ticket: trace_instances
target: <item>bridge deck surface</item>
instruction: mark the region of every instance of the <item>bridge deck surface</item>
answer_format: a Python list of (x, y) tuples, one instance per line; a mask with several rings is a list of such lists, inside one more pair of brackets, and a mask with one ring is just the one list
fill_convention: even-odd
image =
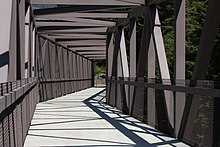
[(169, 137), (149, 126), (129, 116), (122, 113), (116, 109), (104, 104), (103, 101), (105, 97), (105, 92), (103, 88), (90, 88), (85, 90), (44, 102), (38, 104), (24, 145), (26, 147), (71, 147), (75, 146), (82, 147), (91, 147), (120, 146), (134, 147), (159, 146), (172, 146), (185, 147), (186, 145), (174, 139)]

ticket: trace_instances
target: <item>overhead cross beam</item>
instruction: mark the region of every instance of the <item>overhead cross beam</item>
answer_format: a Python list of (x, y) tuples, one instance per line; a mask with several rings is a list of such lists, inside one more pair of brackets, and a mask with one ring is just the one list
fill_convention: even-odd
[[(145, 4), (145, 0), (83, 0), (49, 0), (45, 1), (41, 0), (32, 0), (32, 3), (37, 4), (67, 4), (71, 6), (60, 8), (54, 8), (34, 10), (34, 14), (38, 21), (35, 23), (38, 27), (38, 32), (45, 36), (57, 41), (61, 44), (75, 51), (83, 52), (84, 54), (88, 51), (103, 51), (105, 47), (105, 42), (100, 40), (106, 39), (105, 33), (106, 34), (107, 27), (112, 27), (116, 25), (115, 19), (124, 19), (128, 18), (128, 13), (123, 11), (114, 11), (120, 9), (136, 7)], [(99, 11), (103, 9), (105, 11)], [(108, 18), (110, 20), (104, 20)], [(91, 34), (87, 36), (87, 34)]]
[(87, 12), (83, 13), (79, 12), (75, 13), (76, 12), (70, 12), (68, 13), (64, 13), (54, 14), (40, 15), (36, 15), (37, 18), (46, 18), (44, 17), (48, 18), (48, 17), (52, 19), (61, 18), (69, 18), (71, 21), (71, 18), (77, 17), (82, 18), (127, 18), (127, 12), (101, 12), (103, 13), (97, 12)]
[(120, 6), (118, 5), (125, 6), (133, 6), (137, 5), (137, 6), (141, 4), (139, 3), (134, 3), (134, 1), (132, 2), (126, 1), (110, 0), (31, 0), (31, 3), (34, 4), (54, 4), (71, 5), (115, 5)]
[(93, 24), (100, 25), (111, 26), (115, 26), (116, 24), (116, 22), (108, 20), (108, 21), (96, 19), (97, 18), (79, 18), (77, 17), (65, 18), (57, 16), (56, 18), (56, 16), (52, 18), (50, 17), (52, 16), (40, 16), (40, 18), (37, 18), (37, 21), (40, 21), (44, 20), (44, 22), (46, 18), (47, 21), (56, 21), (54, 20), (62, 22), (64, 21), (67, 22), (76, 22), (80, 23)]
[(106, 37), (106, 35), (102, 35), (92, 34), (66, 34), (58, 33), (56, 34), (48, 34), (48, 37), (63, 38), (64, 39), (68, 38), (67, 39), (70, 37), (73, 39), (77, 39), (86, 38), (84, 39), (88, 38), (105, 39)]
[(69, 49), (74, 48), (80, 48), (78, 47), (82, 48), (93, 47), (102, 46), (104, 45), (86, 45), (80, 44), (82, 45), (67, 45), (67, 48), (71, 48)]
[(92, 57), (88, 59), (95, 60), (105, 60), (107, 58), (103, 57)]
[(145, 4), (145, 0), (116, 0), (118, 1), (132, 3), (136, 4), (140, 4), (144, 5)]
[(102, 20), (94, 18), (81, 18), (77, 17), (65, 18), (61, 17), (57, 16), (59, 17), (54, 17), (52, 18), (50, 16), (42, 16), (36, 20), (48, 19), (47, 20), (47, 21), (51, 21), (51, 19), (54, 21), (54, 20), (59, 21), (75, 22), (82, 23), (90, 24), (103, 25), (108, 26), (112, 26), (116, 25), (116, 22), (114, 21), (109, 21), (111, 20), (105, 21), (107, 20)]
[(57, 14), (67, 13), (74, 12), (86, 12), (93, 11), (104, 10), (108, 10), (122, 8), (128, 8), (129, 6), (112, 5), (79, 5), (75, 6), (73, 5), (71, 6), (58, 8), (54, 8), (38, 9), (34, 10), (34, 14), (35, 16), (40, 15)]
[(36, 23), (35, 23), (37, 27), (53, 26), (56, 26), (54, 27), (59, 26), (61, 27), (66, 26), (77, 27), (84, 26), (88, 27), (99, 26), (111, 26), (113, 25), (99, 24), (83, 23), (76, 22), (60, 21), (36, 21)]
[(71, 47), (73, 48), (69, 47), (72, 51), (73, 50), (78, 52), (82, 51), (81, 52), (85, 51), (96, 50), (94, 51), (100, 50), (101, 51), (106, 49), (106, 46), (95, 46), (91, 47)]
[(87, 52), (78, 52), (79, 54), (84, 55), (105, 55), (106, 53), (106, 51), (89, 51)]
[(104, 58), (105, 60), (106, 56), (107, 55), (83, 55), (84, 57), (89, 58)]
[(59, 43), (67, 45), (103, 45), (104, 47), (105, 43), (105, 40), (81, 40), (77, 41), (60, 41)]
[(127, 16), (127, 18), (121, 18), (117, 20), (116, 25), (117, 26), (110, 27), (108, 28), (108, 32), (115, 32), (117, 29), (117, 27), (126, 25), (127, 24), (130, 22), (130, 19), (135, 18), (140, 15), (144, 13), (146, 13), (147, 7), (145, 6), (138, 6), (140, 7), (135, 7), (131, 10), (129, 12)]
[(64, 33), (62, 34), (67, 33), (67, 34), (74, 33), (82, 33), (87, 34), (87, 33), (104, 34), (106, 33), (107, 27), (95, 27), (79, 28), (74, 28), (76, 29), (72, 28), (58, 27), (38, 27), (38, 32), (41, 33), (47, 33), (45, 34), (50, 33), (50, 34), (57, 33)]

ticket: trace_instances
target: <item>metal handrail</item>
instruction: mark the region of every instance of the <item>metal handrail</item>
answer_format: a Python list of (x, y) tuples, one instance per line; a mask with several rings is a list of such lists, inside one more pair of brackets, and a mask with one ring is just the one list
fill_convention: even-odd
[(149, 88), (152, 88), (160, 90), (166, 90), (176, 92), (186, 93), (190, 94), (207, 96), (216, 97), (220, 97), (220, 89), (214, 88), (215, 85), (212, 83), (218, 83), (218, 81), (212, 81), (202, 80), (194, 81), (197, 83), (195, 87), (191, 87), (188, 85), (190, 80), (177, 80), (175, 83), (177, 84), (171, 84), (174, 83), (169, 80), (170, 79), (159, 81), (155, 79), (154, 80), (150, 79), (145, 80), (143, 79), (141, 80), (136, 78), (131, 80), (128, 78), (125, 80), (122, 78), (117, 77), (117, 81), (113, 76), (112, 78), (108, 77), (107, 80), (107, 82), (133, 86)]
[(28, 83), (33, 81), (36, 80), (36, 77), (29, 77), (31, 78), (20, 79), (22, 80), (12, 81), (8, 82), (0, 83), (0, 95), (2, 96), (9, 93), (14, 91), (14, 90), (23, 86)]

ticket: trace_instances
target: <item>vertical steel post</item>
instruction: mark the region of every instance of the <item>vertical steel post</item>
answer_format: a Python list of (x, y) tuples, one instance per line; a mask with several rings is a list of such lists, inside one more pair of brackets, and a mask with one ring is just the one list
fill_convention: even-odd
[[(130, 70), (129, 68), (130, 72), (129, 81), (134, 82), (136, 77), (136, 69), (137, 71), (136, 66), (137, 62), (136, 55), (136, 41), (137, 43), (136, 36), (136, 18), (131, 18), (130, 21), (129, 26), (130, 40), (129, 44), (130, 42), (130, 51), (129, 55), (130, 59), (129, 63), (130, 65), (129, 64)], [(134, 86), (129, 86), (129, 97), (128, 101), (129, 107), (129, 112), (131, 107), (131, 103), (132, 105), (131, 101), (133, 101), (134, 93)]]
[(70, 66), (70, 81), (71, 79), (70, 83), (71, 89), (70, 87), (71, 91), (72, 94), (73, 90), (73, 80), (72, 82), (73, 76), (73, 53), (74, 52), (70, 51), (70, 55), (69, 60), (70, 64), (69, 62)]
[(109, 80), (108, 79), (112, 78), (111, 77), (112, 64), (113, 52), (113, 34), (111, 33), (107, 33), (106, 46), (106, 59), (107, 65), (106, 63), (107, 68), (106, 75), (106, 100), (107, 104), (109, 104), (110, 94), (111, 83), (107, 81)]
[[(120, 65), (122, 69), (122, 75), (124, 80), (128, 80), (129, 76), (129, 71), (127, 57), (126, 47), (125, 40), (124, 28), (123, 28), (121, 33), (120, 48), (121, 65)], [(127, 104), (125, 104), (128, 109), (129, 107), (129, 105), (128, 101), (129, 103), (128, 92), (129, 92), (128, 89), (128, 85), (124, 85), (123, 91), (125, 91), (125, 103)]]
[(95, 84), (94, 81), (95, 83), (94, 79), (94, 75), (95, 77), (94, 72), (94, 61), (91, 61), (91, 69), (92, 83), (92, 87), (96, 86), (95, 85)]
[[(78, 66), (79, 62), (78, 64), (78, 56), (79, 55), (75, 54), (75, 79), (78, 80), (79, 79), (78, 76), (78, 70), (79, 72), (78, 68), (79, 64)], [(79, 85), (78, 81), (74, 82), (76, 83), (76, 91), (80, 90), (79, 89)]]
[(76, 68), (75, 64), (76, 60), (76, 54), (73, 53), (73, 77), (72, 78), (74, 79), (73, 84), (74, 93), (76, 90), (76, 84), (77, 86), (75, 79), (76, 81)]
[[(175, 0), (174, 2), (175, 22), (175, 35), (174, 39), (175, 55), (175, 84), (178, 86), (185, 86), (185, 0)], [(185, 104), (185, 94), (183, 93), (176, 92), (175, 99), (175, 136), (179, 135), (178, 134), (181, 121), (184, 108)]]
[[(155, 46), (154, 44), (153, 35), (151, 35), (149, 49), (147, 55), (148, 60), (147, 61), (147, 82), (150, 83), (155, 83), (155, 64), (156, 60), (155, 57)], [(151, 88), (148, 88), (147, 91), (147, 120), (148, 124), (154, 127), (155, 127), (156, 119), (156, 106), (155, 93), (155, 89)]]
[[(118, 59), (120, 48), (120, 43), (122, 31), (122, 28), (120, 27), (118, 27), (115, 36), (116, 34), (116, 37), (114, 47), (113, 57), (112, 72), (112, 76), (114, 79), (112, 80), (118, 80), (118, 76), (117, 78), (119, 72), (118, 69), (118, 61), (119, 63)], [(112, 92), (112, 96), (113, 100), (112, 102), (113, 106), (116, 106), (118, 97), (117, 86), (119, 84), (115, 83), (113, 84), (112, 85), (112, 89), (111, 87)]]
[[(117, 92), (115, 104), (116, 108), (119, 108), (117, 109), (122, 110), (122, 95), (123, 91), (122, 91), (120, 83), (117, 83), (116, 86), (116, 94)], [(122, 64), (121, 53), (119, 50), (118, 55), (117, 69), (117, 73), (116, 80), (121, 80), (121, 79), (123, 75), (122, 70), (123, 70), (122, 68)]]
[(30, 49), (30, 8), (29, 6), (25, 16), (25, 61), (24, 59), (25, 65), (25, 78), (29, 77), (30, 75), (29, 76), (30, 71), (28, 70), (30, 70), (29, 66), (30, 62), (28, 61), (30, 61), (30, 57), (29, 55), (31, 50)]
[(81, 82), (82, 76), (82, 63), (83, 65), (82, 61), (82, 57), (80, 55), (78, 59), (79, 59), (79, 76), (80, 82), (79, 80), (80, 85), (80, 89), (79, 90), (83, 89), (82, 88), (82, 80)]
[(36, 59), (37, 61), (36, 54), (36, 29), (33, 25), (33, 34), (32, 32), (33, 36), (33, 41), (32, 45), (33, 43), (32, 52), (32, 60), (31, 58), (32, 62), (31, 69), (32, 73), (32, 77), (38, 76), (36, 74)]
[(19, 29), (18, 33), (19, 31), (18, 38), (19, 36), (18, 41), (19, 41), (18, 43), (17, 50), (18, 48), (17, 57), (17, 73), (18, 79), (23, 79), (25, 76), (25, 0), (20, 0), (18, 13), (19, 23), (19, 28), (17, 29)]
[[(192, 75), (192, 79), (190, 82), (190, 86), (195, 88), (196, 84), (195, 80), (201, 80), (205, 79), (206, 75), (206, 72), (208, 68), (210, 60), (211, 60), (211, 56), (214, 45), (220, 21), (220, 8), (219, 10), (220, 5), (220, 1), (218, 0), (209, 0), (208, 3), (208, 10), (205, 21), (201, 38), (195, 64)], [(186, 101), (182, 118), (179, 133), (177, 138), (182, 139), (184, 135), (187, 123), (192, 124), (195, 118), (195, 116), (191, 116), (190, 120), (188, 118), (192, 103), (193, 99), (193, 95), (191, 94), (187, 94)], [(188, 134), (192, 134), (193, 129), (189, 129), (191, 130), (187, 131)]]
[(30, 50), (29, 54), (29, 58), (28, 63), (29, 61), (28, 67), (29, 77), (30, 77), (34, 76), (32, 74), (32, 63), (33, 65), (32, 61), (34, 61), (32, 59), (34, 58), (33, 53), (34, 52), (33, 47), (33, 21), (31, 18), (30, 25), (30, 33), (29, 31), (30, 37), (29, 50)]
[[(148, 52), (149, 48), (150, 38), (152, 30), (152, 28), (150, 24), (149, 17), (149, 8), (147, 5), (146, 10), (146, 12), (144, 14), (144, 24), (142, 32), (142, 36), (141, 41), (139, 54), (137, 68), (137, 81), (141, 81), (142, 82), (144, 81), (145, 71), (145, 67), (147, 60), (146, 56)], [(135, 108), (136, 107), (140, 107), (135, 104), (135, 101), (141, 101), (142, 105), (142, 109), (144, 105), (144, 101), (142, 100), (144, 96), (144, 88), (140, 87), (139, 88), (135, 87), (134, 90), (134, 96), (132, 100), (131, 101), (129, 114), (132, 115), (134, 115), (133, 111)], [(138, 96), (138, 100), (137, 98)]]
[[(151, 24), (153, 28), (153, 39), (156, 51), (157, 58), (159, 63), (159, 67), (161, 75), (162, 83), (167, 85), (171, 85), (171, 81), (170, 76), (169, 69), (167, 61), (165, 49), (162, 35), (161, 26), (160, 22), (159, 17), (158, 11), (155, 6), (151, 6)], [(174, 122), (174, 104), (173, 106), (174, 100), (173, 93), (170, 91), (164, 90), (165, 100), (167, 112), (168, 120), (168, 125), (170, 133), (171, 134), (173, 134)]]

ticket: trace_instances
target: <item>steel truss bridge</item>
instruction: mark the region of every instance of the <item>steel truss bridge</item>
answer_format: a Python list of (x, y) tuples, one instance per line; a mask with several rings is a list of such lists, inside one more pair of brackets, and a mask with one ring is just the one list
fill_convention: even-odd
[[(14, 146), (19, 147), (23, 146), (37, 103), (80, 91), (94, 86), (94, 73), (93, 64), (95, 60), (105, 60), (107, 64), (106, 83), (106, 103), (139, 120), (191, 146), (220, 146), (220, 121), (219, 117), (220, 95), (219, 84), (215, 81), (209, 81), (205, 79), (207, 69), (211, 60), (211, 55), (220, 22), (220, 0), (208, 0), (208, 9), (201, 37), (195, 64), (192, 75), (192, 79), (185, 79), (185, 0), (174, 0), (174, 20), (175, 32), (174, 43), (175, 79), (171, 79), (161, 29), (161, 25), (157, 7), (161, 0), (0, 0), (0, 82), (0, 146), (5, 147)], [(137, 43), (137, 24), (140, 16), (144, 18), (141, 35), (141, 43)], [(155, 80), (155, 69), (158, 64), (161, 80)], [(35, 9), (40, 4), (53, 7)], [(129, 28), (128, 36), (124, 28)]]

